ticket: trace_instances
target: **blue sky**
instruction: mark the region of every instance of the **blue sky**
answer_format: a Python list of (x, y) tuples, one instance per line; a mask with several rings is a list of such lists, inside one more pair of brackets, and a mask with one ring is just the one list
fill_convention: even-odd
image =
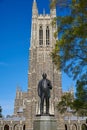
[[(2, 106), (3, 110), (3, 115), (6, 115), (13, 114), (14, 102), (16, 92), (16, 88), (19, 87), (21, 87), (23, 91), (27, 91), (28, 81), (28, 66), (29, 50), (30, 40), (31, 24), (32, 6), (33, 0), (0, 0), (0, 105)], [(49, 0), (37, 0), (37, 4), (39, 9), (39, 12), (42, 13), (45, 7), (46, 13), (49, 13)], [(68, 90), (71, 85), (73, 85), (73, 81), (64, 74), (63, 73), (62, 80), (63, 90)]]

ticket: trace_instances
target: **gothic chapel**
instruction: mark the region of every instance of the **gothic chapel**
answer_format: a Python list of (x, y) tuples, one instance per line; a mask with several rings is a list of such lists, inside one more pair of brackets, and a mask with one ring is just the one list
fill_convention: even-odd
[(33, 122), (35, 118), (36, 115), (40, 113), (40, 109), (39, 111), (40, 105), (40, 100), (38, 96), (37, 89), (39, 80), (42, 78), (42, 74), (45, 73), (47, 74), (47, 78), (50, 80), (51, 80), (53, 88), (51, 92), (50, 105), (50, 114), (54, 114), (57, 121), (57, 129), (60, 130), (83, 130), (82, 127), (84, 125), (85, 130), (87, 130), (87, 125), (85, 121), (85, 118), (82, 119), (81, 117), (77, 119), (77, 117), (72, 115), (73, 114), (69, 113), (66, 115), (61, 115), (56, 109), (57, 102), (60, 101), (62, 94), (61, 75), (61, 71), (58, 71), (52, 61), (50, 54), (55, 45), (56, 41), (56, 40), (54, 37), (54, 32), (55, 32), (57, 28), (56, 26), (52, 26), (51, 22), (56, 16), (56, 8), (52, 9), (50, 9), (50, 14), (45, 14), (45, 12), (42, 13), (44, 14), (39, 14), (39, 12), (37, 6), (36, 0), (33, 1), (32, 14), (32, 18), (31, 33), (30, 50), (29, 48), (30, 53), (29, 60), (28, 82), (28, 88), (27, 92), (23, 92), (19, 89), (17, 89), (14, 107), (14, 113), (11, 117), (3, 118), (0, 119), (0, 130), (33, 130)]

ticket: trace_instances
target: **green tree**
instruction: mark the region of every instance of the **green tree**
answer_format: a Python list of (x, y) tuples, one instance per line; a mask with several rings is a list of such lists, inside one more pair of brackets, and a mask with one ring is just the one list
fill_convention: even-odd
[[(52, 53), (52, 55), (53, 61), (56, 65), (58, 69), (59, 67), (67, 73), (68, 75), (73, 77), (73, 79), (81, 79), (86, 78), (87, 74), (87, 1), (83, 0), (78, 0), (76, 3), (75, 0), (71, 0), (71, 2), (69, 2), (68, 7), (66, 7), (62, 6), (65, 8), (69, 8), (68, 9), (70, 13), (68, 14), (66, 11), (66, 15), (62, 16), (59, 16), (53, 20), (58, 22), (57, 23), (58, 27), (57, 32), (55, 32), (55, 37), (57, 37), (57, 35), (59, 39), (56, 42), (55, 48)], [(60, 0), (57, 0), (56, 3), (57, 4)], [(66, 6), (65, 3), (64, 1), (64, 5)], [(70, 0), (66, 0), (66, 2), (68, 1)], [(61, 0), (63, 1), (65, 0)], [(54, 21), (53, 23), (55, 23)]]
[(58, 103), (57, 107), (58, 111), (62, 114), (68, 111), (68, 108), (72, 108), (73, 106), (72, 107), (73, 103), (73, 100), (74, 98), (72, 94), (70, 93), (66, 93), (61, 97), (61, 101)]
[(73, 106), (75, 110), (79, 115), (83, 116), (87, 116), (87, 82), (83, 81), (77, 81), (77, 87), (76, 94), (76, 98), (74, 99)]
[(76, 113), (80, 116), (87, 116), (87, 83), (84, 81), (77, 81), (77, 87), (75, 88), (77, 88), (76, 92), (76, 96), (74, 99), (74, 95), (71, 94), (73, 93), (68, 92), (70, 93), (66, 93), (61, 97), (61, 101), (58, 103), (57, 107), (58, 111), (62, 114), (68, 111), (69, 110), (71, 111), (69, 112)]
[(87, 1), (85, 0), (55, 0), (51, 2), (51, 8), (54, 8), (52, 7), (57, 6), (57, 8), (62, 8), (63, 12), (65, 10), (67, 11), (63, 14), (65, 15), (57, 15), (59, 16), (55, 18), (52, 24), (53, 24), (53, 27), (57, 22), (57, 30), (54, 35), (56, 39), (57, 36), (58, 38), (58, 40), (56, 42), (55, 47), (52, 52), (51, 54), (53, 61), (59, 70), (60, 69), (61, 69), (75, 80), (77, 81), (76, 84), (76, 97), (73, 102), (72, 109), (74, 109), (80, 114), (84, 113), (86, 116), (87, 110), (86, 111), (87, 105), (87, 77), (86, 79), (87, 75)]

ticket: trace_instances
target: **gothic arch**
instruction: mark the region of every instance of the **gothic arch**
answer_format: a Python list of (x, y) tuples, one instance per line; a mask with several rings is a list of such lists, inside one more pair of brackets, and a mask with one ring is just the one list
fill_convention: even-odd
[(27, 129), (26, 128), (25, 124), (24, 126), (23, 124), (23, 130)]
[(72, 125), (72, 130), (77, 130), (77, 125), (75, 124)]
[(17, 124), (15, 124), (13, 128), (13, 130), (16, 130), (17, 128)]
[(65, 123), (65, 130), (67, 130), (67, 125)]
[(4, 127), (4, 130), (9, 130), (9, 125), (6, 124)]
[(87, 130), (87, 128), (86, 124), (82, 124), (81, 129), (82, 130)]

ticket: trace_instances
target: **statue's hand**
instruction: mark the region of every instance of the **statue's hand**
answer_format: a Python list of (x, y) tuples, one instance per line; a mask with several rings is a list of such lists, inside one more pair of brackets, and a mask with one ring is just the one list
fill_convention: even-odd
[(48, 84), (50, 85), (48, 85), (49, 89), (52, 89), (52, 85)]

